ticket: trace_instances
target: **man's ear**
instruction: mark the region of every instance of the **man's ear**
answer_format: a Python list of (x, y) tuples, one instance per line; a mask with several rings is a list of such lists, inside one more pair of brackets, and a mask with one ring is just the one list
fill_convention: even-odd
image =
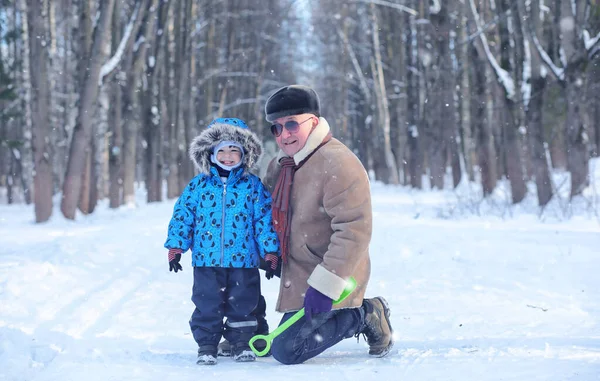
[(319, 122), (319, 118), (315, 115), (313, 115), (312, 122), (312, 129), (316, 128), (316, 126), (317, 126)]

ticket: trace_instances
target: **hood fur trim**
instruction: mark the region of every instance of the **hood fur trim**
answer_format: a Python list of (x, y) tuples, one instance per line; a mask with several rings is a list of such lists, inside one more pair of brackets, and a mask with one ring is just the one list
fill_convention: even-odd
[(262, 154), (262, 145), (257, 135), (252, 132), (248, 129), (244, 129), (230, 124), (216, 123), (203, 131), (194, 139), (190, 145), (189, 154), (191, 159), (195, 164), (199, 172), (203, 174), (210, 174), (211, 164), (210, 156), (213, 152), (214, 147), (219, 143), (227, 140), (239, 143), (244, 148), (244, 156), (242, 160), (242, 167), (245, 172), (252, 170)]

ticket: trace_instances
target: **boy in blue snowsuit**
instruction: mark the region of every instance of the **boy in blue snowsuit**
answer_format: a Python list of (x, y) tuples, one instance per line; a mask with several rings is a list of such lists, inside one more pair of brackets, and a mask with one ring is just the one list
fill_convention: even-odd
[(191, 143), (190, 154), (200, 173), (191, 180), (176, 203), (168, 229), (168, 237), (164, 246), (169, 250), (170, 270), (181, 270), (180, 262), (181, 254), (191, 249), (194, 280), (192, 299), (196, 307), (190, 319), (190, 328), (199, 347), (197, 363), (211, 365), (217, 363), (217, 346), (222, 336), (231, 343), (232, 355), (238, 362), (255, 361), (255, 356), (247, 343), (257, 330), (257, 319), (253, 312), (257, 306), (260, 295), (259, 261), (261, 257), (275, 270), (278, 262), (279, 242), (272, 225), (271, 206), (271, 196), (258, 177), (249, 172), (263, 152), (260, 141), (242, 120), (234, 118), (217, 118)]

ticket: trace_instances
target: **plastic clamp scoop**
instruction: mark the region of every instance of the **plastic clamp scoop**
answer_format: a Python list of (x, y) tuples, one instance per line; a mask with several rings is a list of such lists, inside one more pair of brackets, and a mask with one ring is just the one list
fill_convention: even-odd
[[(279, 335), (305, 315), (305, 309), (302, 308), (272, 332), (267, 335), (256, 335), (249, 340), (249, 345), (253, 352), (258, 356), (265, 356), (270, 350), (272, 341)], [(339, 304), (349, 296), (353, 292), (357, 285), (356, 280), (351, 276), (346, 282), (346, 286), (339, 298), (333, 302), (333, 305)], [(266, 342), (266, 346), (264, 350), (258, 352), (253, 343), (258, 340), (263, 340)]]

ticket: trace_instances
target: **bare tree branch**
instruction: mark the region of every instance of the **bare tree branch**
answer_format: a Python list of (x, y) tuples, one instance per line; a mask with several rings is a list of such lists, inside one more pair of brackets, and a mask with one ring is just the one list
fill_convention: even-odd
[(343, 41), (347, 49), (351, 59), (352, 64), (358, 77), (359, 77), (359, 81), (360, 87), (367, 101), (370, 102), (370, 92), (365, 78), (363, 72), (362, 68), (361, 68), (355, 53), (345, 34), (341, 30), (339, 26), (337, 26), (337, 30), (338, 34)]
[(414, 16), (418, 16), (418, 12), (413, 9), (400, 4), (393, 3), (388, 1), (380, 0), (351, 0), (354, 2), (360, 2), (369, 4), (373, 4), (385, 6), (403, 11), (408, 13)]

